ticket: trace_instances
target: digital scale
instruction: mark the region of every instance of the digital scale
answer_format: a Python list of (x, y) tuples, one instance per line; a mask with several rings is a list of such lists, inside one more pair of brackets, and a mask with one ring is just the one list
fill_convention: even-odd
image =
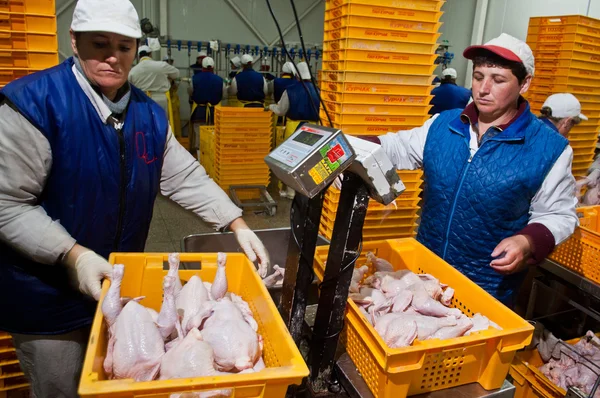
[[(406, 189), (399, 178), (395, 168), (380, 145), (343, 134), (341, 130), (305, 123), (266, 157), (265, 161), (273, 172), (282, 182), (296, 191), (290, 212), (291, 228), (280, 307), (280, 311), (292, 337), (298, 346), (302, 346), (304, 325), (309, 289), (314, 280), (313, 261), (319, 230), (325, 190), (344, 172), (341, 191), (323, 281), (319, 286), (319, 300), (308, 346), (307, 360), (310, 370), (310, 374), (307, 385), (313, 396), (326, 396), (336, 392), (339, 386), (333, 372), (339, 335), (342, 330), (352, 271), (360, 253), (362, 244), (362, 231), (370, 197), (384, 204), (389, 204)], [(294, 387), (290, 387), (289, 395), (295, 395)]]
[(307, 197), (312, 198), (331, 184), (340, 173), (347, 169), (358, 176), (365, 182), (372, 198), (385, 205), (394, 200), (405, 188), (399, 178), (393, 165), (383, 150), (381, 146), (362, 139), (344, 135), (341, 130), (309, 124), (304, 124), (272, 152), (265, 157), (265, 161), (274, 173), (284, 184)]

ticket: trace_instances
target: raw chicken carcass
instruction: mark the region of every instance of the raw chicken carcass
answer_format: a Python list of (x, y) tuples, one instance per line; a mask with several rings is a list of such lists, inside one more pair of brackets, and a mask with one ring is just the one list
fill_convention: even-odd
[(443, 305), (448, 306), (450, 306), (452, 302), (452, 298), (453, 298), (455, 292), (453, 288), (449, 287), (446, 287), (441, 296), (440, 301)]
[(243, 320), (235, 319), (237, 320), (216, 320), (206, 325), (202, 331), (203, 338), (211, 345), (214, 351), (216, 365), (218, 370), (227, 371), (237, 370), (240, 371), (247, 369), (253, 368), (258, 360), (261, 356), (263, 346), (262, 337), (259, 335)]
[(480, 314), (481, 313), (477, 313), (470, 318), (474, 326), (464, 334), (469, 335), (473, 333), (487, 330), (491, 327), (500, 330), (502, 329), (496, 324), (492, 322), (486, 317)]
[(383, 336), (385, 335), (380, 332), (387, 333), (389, 326), (393, 323), (405, 323), (414, 322), (417, 326), (417, 336), (419, 340), (425, 340), (442, 328), (449, 327), (457, 325), (457, 321), (455, 317), (438, 318), (420, 315), (415, 315), (400, 313), (390, 313), (380, 317), (375, 320), (375, 329)]
[(413, 297), (413, 293), (409, 290), (404, 290), (397, 295), (393, 300), (392, 312), (396, 313), (399, 312), (404, 312), (410, 305), (412, 301)]
[(376, 271), (383, 272), (395, 272), (394, 268), (391, 263), (384, 259), (376, 257), (372, 252), (368, 252), (366, 255), (367, 259), (367, 261), (371, 263), (374, 267)]
[(361, 287), (358, 293), (351, 293), (349, 296), (354, 302), (366, 308), (373, 306), (373, 311), (378, 312), (386, 309), (390, 307), (391, 301), (386, 298), (380, 290), (366, 287)]
[(265, 278), (263, 280), (264, 285), (267, 287), (271, 287), (279, 285), (283, 282), (285, 271), (285, 269), (277, 265), (274, 265), (273, 269), (274, 269), (273, 273)]
[(203, 303), (210, 301), (210, 300), (208, 291), (199, 276), (193, 275), (182, 289), (176, 301), (176, 306), (181, 322), (182, 329), (185, 335), (192, 329), (200, 326), (203, 319), (206, 318), (207, 314), (203, 312)]
[(452, 316), (460, 317), (462, 313), (459, 309), (447, 307), (430, 297), (430, 296), (422, 285), (411, 285), (410, 289), (413, 293), (413, 297), (411, 305), (416, 311), (424, 315), (439, 317)]
[(354, 268), (349, 291), (351, 293), (359, 293), (360, 285), (360, 283), (364, 276), (367, 271), (368, 273), (368, 266), (363, 266), (355, 269)]
[(219, 252), (217, 255), (217, 270), (216, 275), (211, 287), (211, 295), (213, 300), (219, 300), (223, 298), (227, 292), (228, 286), (226, 274), (226, 264), (227, 258), (225, 253)]
[(473, 327), (473, 323), (468, 317), (464, 316), (456, 320), (458, 321), (456, 326), (443, 327), (430, 336), (430, 339), (440, 339), (442, 340), (454, 338), (462, 336)]
[(168, 257), (169, 270), (167, 275), (171, 277), (175, 278), (174, 295), (176, 300), (177, 299), (182, 289), (182, 285), (179, 276), (178, 272), (180, 264), (180, 257), (179, 253), (170, 253)]
[(390, 348), (396, 348), (410, 346), (417, 336), (418, 334), (418, 327), (417, 323), (411, 320), (408, 320), (397, 314), (387, 314), (376, 320), (375, 329)]

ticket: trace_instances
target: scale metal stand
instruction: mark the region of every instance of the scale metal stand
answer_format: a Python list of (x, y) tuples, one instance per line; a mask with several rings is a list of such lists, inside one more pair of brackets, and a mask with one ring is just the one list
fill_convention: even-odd
[[(308, 349), (307, 361), (311, 374), (305, 385), (313, 396), (329, 396), (340, 392), (341, 388), (334, 375), (335, 358), (339, 336), (342, 331), (349, 288), (355, 263), (361, 252), (362, 231), (370, 196), (384, 204), (390, 204), (405, 189), (394, 168), (379, 145), (344, 135), (338, 130), (309, 124), (305, 124), (264, 159), (274, 173), (283, 183), (297, 191), (291, 210), (291, 235), (284, 279), (280, 311), (296, 344), (302, 347), (308, 292), (314, 278), (313, 262), (323, 204), (324, 190), (345, 170), (337, 213), (323, 281), (319, 286), (320, 292), (314, 325)], [(294, 386), (288, 390), (288, 397), (299, 394), (298, 388)]]

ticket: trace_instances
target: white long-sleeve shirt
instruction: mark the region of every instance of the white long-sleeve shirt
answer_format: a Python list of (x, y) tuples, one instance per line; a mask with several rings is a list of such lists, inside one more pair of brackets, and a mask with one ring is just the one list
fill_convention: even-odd
[(290, 106), (289, 98), (287, 94), (287, 90), (285, 90), (282, 95), (279, 102), (277, 104), (273, 104), (269, 105), (270, 110), (273, 112), (278, 116), (286, 116)]
[(132, 68), (128, 78), (129, 82), (141, 90), (150, 92), (165, 93), (170, 90), (171, 84), (169, 79), (174, 80), (178, 78), (180, 74), (179, 70), (175, 67), (163, 61), (157, 61), (153, 60), (149, 57), (143, 57), (137, 65)]
[[(53, 157), (50, 145), (46, 137), (21, 114), (6, 103), (0, 103), (0, 176), (0, 228), (0, 239), (37, 262), (48, 264), (53, 264), (73, 247), (75, 241), (61, 225), (59, 220), (53, 220), (38, 203), (52, 169)], [(160, 183), (161, 193), (188, 210), (192, 211), (218, 230), (228, 225), (234, 220), (242, 215), (242, 210), (233, 204), (226, 193), (207, 175), (204, 169), (192, 156), (188, 151), (177, 142), (169, 128), (163, 160)], [(111, 112), (98, 94), (94, 91), (85, 77), (73, 67), (73, 71), (79, 84), (101, 119), (105, 124)], [(80, 134), (95, 134), (84, 126), (81, 126)]]
[[(571, 147), (567, 146), (557, 160), (544, 180), (539, 190), (531, 201), (528, 224), (537, 223), (543, 224), (552, 234), (557, 245), (571, 235), (578, 224), (578, 219), (575, 209), (577, 202), (575, 195), (575, 180), (571, 173), (571, 165), (573, 157), (573, 151)], [(379, 137), (382, 147), (397, 169), (404, 169), (413, 170), (423, 167), (423, 154), (430, 127), (439, 115), (435, 115), (422, 126), (411, 130), (387, 134)], [(479, 150), (478, 133), (470, 126), (470, 151), (472, 156)]]

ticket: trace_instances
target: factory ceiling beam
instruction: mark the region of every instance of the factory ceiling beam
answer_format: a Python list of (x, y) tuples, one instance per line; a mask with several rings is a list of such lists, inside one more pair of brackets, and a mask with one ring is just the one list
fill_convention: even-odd
[[(322, 0), (316, 0), (301, 14), (299, 15), (298, 20), (301, 21), (315, 8), (324, 1)], [(289, 26), (282, 31), (282, 33), (283, 37), (293, 29), (296, 25), (296, 21), (293, 21)], [(280, 40), (279, 35), (277, 35), (277, 38), (272, 41), (269, 45), (269, 47), (271, 47), (278, 43)]]
[(228, 5), (233, 9), (238, 16), (248, 27), (261, 42), (264, 46), (268, 46), (268, 42), (256, 27), (244, 14), (234, 2), (233, 0), (225, 0)]

